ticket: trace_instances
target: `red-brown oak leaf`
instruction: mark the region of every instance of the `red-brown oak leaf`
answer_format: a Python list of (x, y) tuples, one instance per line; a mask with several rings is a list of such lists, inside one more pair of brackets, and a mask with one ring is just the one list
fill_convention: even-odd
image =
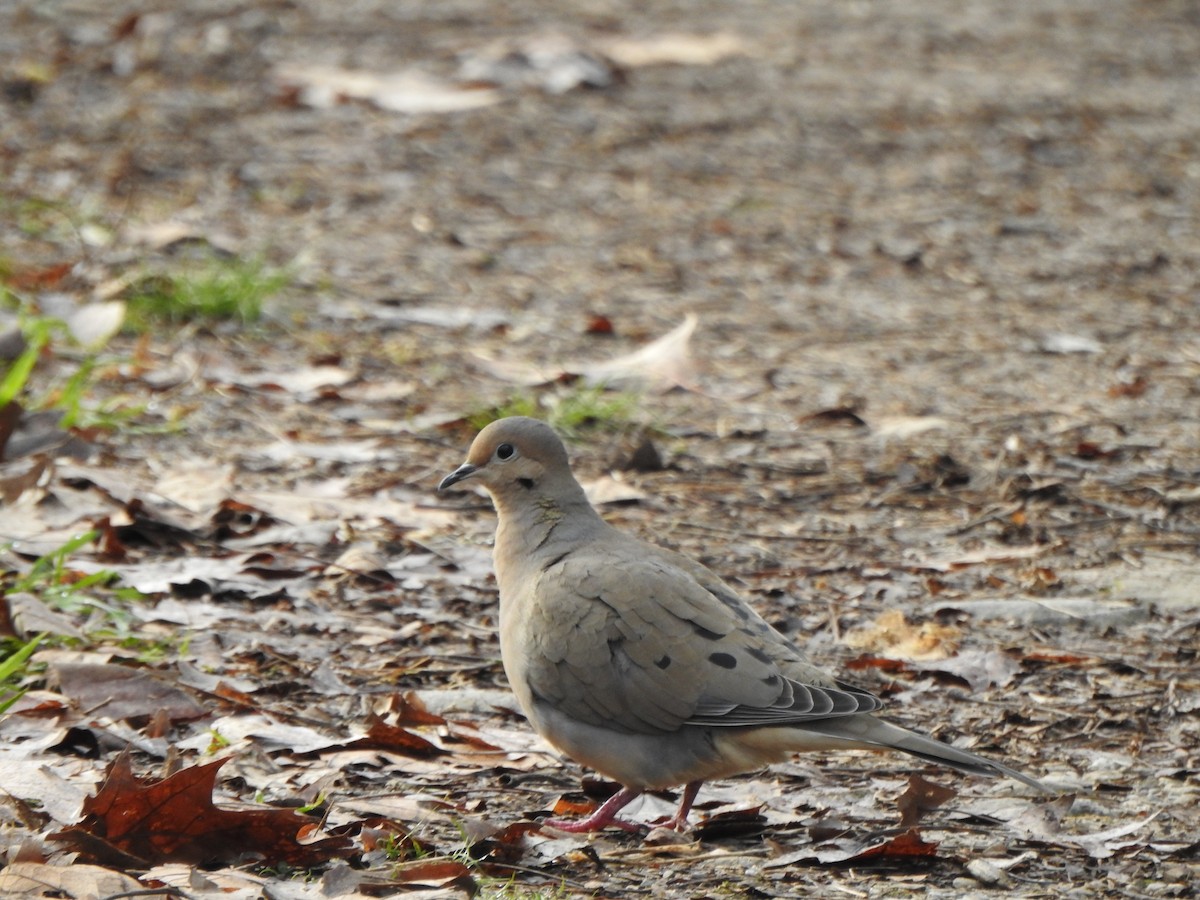
[(128, 756), (124, 753), (113, 762), (98, 793), (84, 801), (82, 821), (51, 836), (99, 862), (133, 858), (151, 865), (167, 862), (230, 864), (251, 859), (273, 865), (282, 863), (301, 868), (310, 867), (353, 852), (348, 838), (336, 837), (301, 843), (301, 837), (316, 829), (317, 820), (305, 819), (290, 809), (262, 808), (239, 810), (221, 809), (211, 802), (217, 773), (227, 758), (181, 770), (161, 780), (143, 779), (133, 774)]

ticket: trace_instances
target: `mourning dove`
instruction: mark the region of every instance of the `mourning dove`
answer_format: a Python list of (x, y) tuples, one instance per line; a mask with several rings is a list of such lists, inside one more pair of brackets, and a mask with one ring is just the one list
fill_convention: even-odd
[(500, 594), (499, 631), (504, 669), (523, 712), (540, 735), (571, 758), (619, 782), (624, 787), (588, 817), (573, 821), (548, 820), (545, 824), (576, 833), (614, 825), (631, 831), (638, 827), (615, 817), (619, 810), (645, 791), (684, 785), (680, 807), (668, 826), (683, 829), (701, 782), (759, 768), (797, 752), (848, 749), (893, 749), (972, 773), (1009, 777), (1041, 789), (1037, 781), (1006, 766), (871, 716), (883, 703), (866, 691), (841, 682), (808, 663), (795, 645), (771, 626), (709, 569), (678, 553), (647, 543), (608, 525), (593, 508), (572, 473), (563, 443), (547, 424), (529, 417), (511, 417), (492, 422), (477, 435), (464, 463), (440, 482), (439, 491), (472, 478), (489, 491), (498, 515), (493, 561)]

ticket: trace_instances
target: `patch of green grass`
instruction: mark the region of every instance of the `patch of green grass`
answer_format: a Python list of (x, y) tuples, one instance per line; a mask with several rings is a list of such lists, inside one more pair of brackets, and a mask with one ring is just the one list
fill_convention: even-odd
[(63, 204), (39, 198), (23, 198), (6, 204), (6, 213), (12, 216), (18, 230), (27, 237), (42, 237), (51, 231), (66, 215)]
[(234, 321), (242, 323), (253, 323), (260, 319), (264, 301), (288, 285), (292, 278), (286, 272), (268, 267), (260, 261), (214, 259), (194, 270), (153, 276), (142, 280), (127, 298), (128, 310), (127, 327), (137, 332), (148, 331), (155, 323), (168, 323)]
[(473, 411), (467, 414), (465, 418), (468, 424), (476, 431), (480, 430), (493, 421), (512, 416), (541, 417), (541, 411), (537, 399), (530, 395), (514, 395), (507, 400), (497, 405)]
[(101, 227), (95, 211), (77, 206), (64, 200), (0, 191), (0, 219), (27, 238), (51, 240), (63, 244), (79, 242), (82, 230)]
[(574, 435), (586, 428), (603, 428), (611, 430), (619, 430), (632, 422), (639, 398), (636, 394), (610, 391), (598, 386), (580, 386), (560, 397), (550, 408), (550, 423), (563, 434)]
[(618, 431), (633, 423), (640, 397), (633, 393), (608, 391), (604, 387), (575, 384), (565, 391), (540, 398), (533, 394), (515, 394), (501, 404), (469, 413), (465, 418), (476, 431), (498, 419), (511, 416), (527, 416), (544, 419), (559, 432), (569, 437), (575, 437), (585, 430), (594, 429)]
[(96, 540), (99, 536), (99, 531), (92, 530), (87, 532), (77, 535), (54, 550), (38, 558), (31, 567), (29, 572), (8, 586), (9, 592), (39, 593), (47, 585), (60, 585), (65, 581), (67, 560), (74, 552)]
[(404, 836), (396, 833), (388, 833), (380, 845), (387, 860), (393, 862), (401, 861), (420, 852), (420, 845), (413, 841), (413, 847), (408, 846)]
[(47, 634), (42, 633), (19, 645), (0, 660), (0, 714), (6, 712), (28, 689), (16, 684), (27, 672), (27, 662)]
[[(130, 633), (123, 636), (117, 636), (117, 642), (121, 649), (130, 652), (132, 658), (145, 665), (153, 666), (165, 660), (173, 659), (186, 654), (190, 644), (191, 636), (151, 637)], [(103, 638), (114, 636), (103, 629), (91, 632), (90, 636)]]
[(132, 636), (131, 624), (135, 619), (127, 608), (129, 602), (144, 599), (142, 594), (134, 589), (110, 587), (118, 579), (114, 572), (105, 569), (84, 576), (67, 568), (67, 561), (74, 552), (99, 538), (99, 532), (94, 530), (79, 535), (35, 561), (29, 572), (9, 585), (9, 592), (32, 593), (53, 609), (75, 615), (88, 614), (90, 622), (89, 632), (123, 641)]
[(26, 345), (24, 349), (11, 364), (0, 380), (0, 409), (22, 395), (27, 389), (35, 367), (44, 350), (51, 342), (56, 333), (66, 332), (66, 325), (62, 320), (45, 317), (35, 317), (22, 320), (22, 333)]
[(324, 807), (329, 800), (323, 792), (319, 792), (316, 798), (310, 803), (301, 805), (296, 808), (296, 812), (303, 815), (310, 815)]
[(102, 362), (95, 354), (89, 354), (79, 361), (78, 368), (60, 383), (53, 386), (35, 405), (40, 408), (53, 408), (63, 410), (58, 426), (64, 429), (75, 428), (114, 431), (122, 430), (132, 433), (160, 433), (179, 429), (171, 424), (160, 426), (139, 426), (134, 424), (146, 410), (146, 404), (118, 397), (110, 398), (98, 404), (91, 402), (94, 388)]
[(210, 742), (205, 751), (207, 755), (214, 756), (230, 746), (231, 742), (229, 739), (222, 735), (214, 728), (209, 730)]
[[(146, 405), (113, 398), (98, 405), (91, 401), (102, 371), (113, 363), (113, 357), (103, 357), (99, 347), (82, 347), (72, 335), (70, 328), (63, 320), (22, 311), (21, 328), (26, 347), (0, 376), (0, 409), (16, 400), (30, 410), (60, 410), (62, 415), (58, 423), (59, 428), (94, 428), (112, 431), (129, 427), (145, 410)], [(58, 375), (39, 389), (34, 388), (34, 375), (39, 363), (49, 357), (58, 365), (53, 366)], [(9, 298), (16, 298), (11, 292), (6, 292)]]
[[(134, 638), (130, 625), (134, 619), (127, 607), (131, 600), (144, 599), (142, 593), (129, 589), (113, 589), (108, 587), (116, 578), (115, 572), (103, 571), (83, 576), (68, 567), (67, 561), (76, 551), (97, 539), (100, 533), (93, 530), (75, 537), (54, 550), (37, 559), (25, 574), (7, 573), (0, 579), (0, 594), (29, 594), (38, 598), (50, 608), (71, 613), (83, 613), (89, 616), (89, 632), (106, 636), (111, 633), (119, 634), (125, 641)], [(23, 691), (16, 688), (15, 680), (26, 677), (28, 660), (38, 646), (49, 637), (45, 632), (19, 645), (0, 660), (0, 712), (7, 710)], [(57, 643), (65, 639), (57, 637), (49, 639)]]
[(68, 567), (68, 560), (76, 551), (98, 539), (100, 533), (94, 530), (79, 535), (36, 560), (27, 574), (6, 580), (3, 588), (6, 593), (27, 593), (37, 597), (51, 609), (86, 619), (84, 627), (89, 639), (112, 642), (147, 662), (155, 662), (178, 652), (187, 640), (187, 636), (148, 636), (135, 630), (139, 621), (129, 608), (134, 604), (144, 602), (147, 597), (136, 589), (117, 586), (118, 575), (110, 570), (100, 570), (86, 575)]

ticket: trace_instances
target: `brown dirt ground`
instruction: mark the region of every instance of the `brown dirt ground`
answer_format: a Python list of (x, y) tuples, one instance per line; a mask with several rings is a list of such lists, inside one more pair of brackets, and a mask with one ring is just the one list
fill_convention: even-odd
[[(97, 394), (150, 401), (149, 417), (187, 413), (174, 435), (100, 434), (98, 466), (147, 491), (168, 474), (224, 464), (233, 499), (279, 497), (340, 485), (324, 516), (337, 535), (290, 539), (287, 550), (325, 560), (361, 543), (398, 571), (413, 563), (388, 599), (340, 612), (334, 590), (300, 586), (281, 643), (316, 626), (298, 657), (327, 661), (353, 689), (502, 687), (483, 554), (493, 521), (480, 501), (433, 496), (432, 485), (461, 459), (471, 432), (456, 419), (523, 393), (553, 408), (570, 386), (525, 387), (496, 378), (500, 364), (563, 367), (627, 353), (696, 314), (688, 388), (641, 393), (625, 426), (582, 428), (572, 447), (583, 478), (606, 475), (644, 427), (667, 459), (664, 471), (618, 474), (643, 499), (608, 510), (618, 523), (704, 559), (831, 668), (866, 652), (843, 644), (894, 609), (918, 625), (959, 627), (960, 656), (976, 661), (1000, 650), (1019, 664), (1007, 680), (947, 683), (919, 665), (902, 678), (867, 668), (850, 677), (893, 698), (897, 718), (1002, 757), (1080, 797), (1063, 831), (1086, 835), (1160, 815), (1109, 854), (987, 826), (981, 815), (939, 819), (942, 858), (923, 868), (762, 867), (821, 817), (835, 815), (860, 834), (891, 827), (908, 759), (807, 760), (731, 783), (735, 797), (766, 803), (781, 831), (701, 843), (700, 856), (643, 856), (637, 839), (606, 835), (596, 841), (603, 867), (580, 856), (540, 865), (572, 895), (631, 896), (965, 895), (985, 888), (965, 871), (968, 860), (1032, 854), (1012, 871), (1017, 896), (1171, 896), (1186, 893), (1200, 825), (1196, 590), (1200, 541), (1200, 17), (1193, 2), (676, 3), (513, 2), (12, 2), (0, 14), (0, 163), (4, 176), (0, 260), (7, 274), (74, 266), (54, 290), (22, 292), (35, 303), (79, 304), (129, 272), (168, 270), (198, 251), (195, 243), (148, 247), (145, 227), (180, 221), (204, 242), (288, 266), (295, 278), (258, 327), (184, 328), (115, 344), (140, 363), (106, 369)], [(331, 65), (382, 73), (411, 66), (452, 80), (463, 54), (554, 29), (586, 46), (610, 36), (734, 33), (746, 51), (712, 64), (629, 67), (612, 86), (559, 93), (507, 86), (500, 104), (457, 114), (403, 115), (357, 101), (311, 109), (277, 82), (279, 65)], [(508, 795), (501, 782), (425, 774), (418, 790), (488, 806), (492, 820), (513, 820), (579, 783), (575, 767), (554, 770)], [(350, 371), (359, 394), (247, 389), (250, 375), (304, 369), (318, 362)], [(262, 636), (229, 624), (206, 664), (261, 682)], [(312, 699), (324, 722), (364, 715), (355, 697)], [(386, 635), (423, 621), (396, 642), (367, 647), (343, 636), (370, 627)], [(413, 521), (369, 518), (371, 498), (411, 509)], [(1012, 788), (954, 779), (976, 803)], [(268, 452), (280, 440), (328, 445), (329, 453)], [(588, 330), (593, 316), (608, 317), (616, 335)], [(7, 521), (0, 534), (37, 538)], [(338, 790), (366, 789), (349, 773)]]

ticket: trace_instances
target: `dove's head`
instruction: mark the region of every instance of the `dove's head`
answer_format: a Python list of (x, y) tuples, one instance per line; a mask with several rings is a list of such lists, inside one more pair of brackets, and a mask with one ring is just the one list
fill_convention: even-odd
[(539, 420), (526, 417), (509, 417), (492, 422), (477, 435), (468, 452), (467, 461), (443, 479), (438, 486), (439, 491), (469, 478), (478, 479), (496, 499), (524, 495), (539, 489), (539, 493), (553, 491), (565, 483), (574, 484), (574, 479), (570, 472), (567, 454), (562, 442), (550, 426)]

